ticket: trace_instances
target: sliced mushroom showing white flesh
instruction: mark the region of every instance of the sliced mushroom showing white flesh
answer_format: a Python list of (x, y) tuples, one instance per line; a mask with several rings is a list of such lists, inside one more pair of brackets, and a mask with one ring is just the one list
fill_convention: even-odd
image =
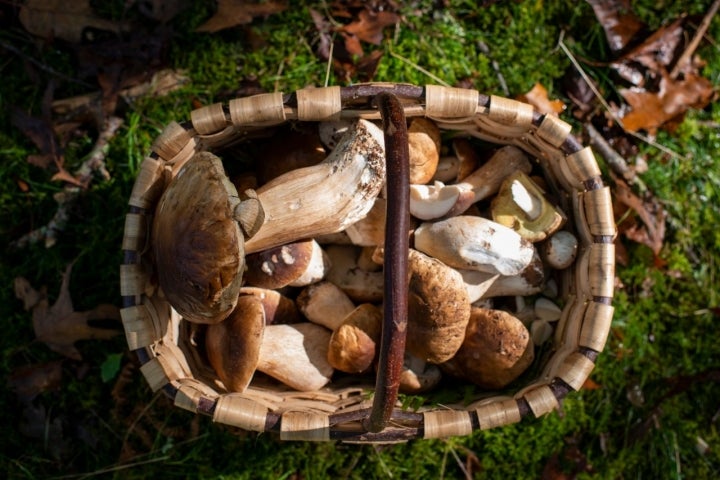
[(457, 268), (478, 270), (494, 274), (509, 276), (518, 274), (530, 264), (535, 253), (533, 245), (511, 229), (484, 218), (465, 215), (439, 221), (422, 223), (415, 231), (415, 248), (420, 251), (438, 259), (450, 266)]
[(410, 212), (415, 217), (424, 220), (460, 215), (468, 209), (471, 205), (496, 193), (505, 179), (514, 172), (519, 171), (530, 173), (531, 165), (525, 154), (519, 148), (512, 146), (507, 146), (500, 149), (481, 167), (457, 184), (445, 185), (437, 180), (433, 185), (411, 185), (410, 196)]
[(265, 213), (265, 221), (255, 235), (245, 243), (245, 248), (248, 253), (259, 251), (298, 240), (342, 231), (367, 215), (383, 187), (385, 179), (384, 140), (382, 131), (373, 123), (361, 119), (351, 126), (328, 157), (320, 164), (291, 171), (274, 179), (257, 189), (257, 195)]
[(493, 220), (501, 224), (514, 229), (524, 238), (532, 242), (537, 242), (543, 240), (558, 230), (566, 220), (565, 214), (549, 202), (541, 188), (527, 175), (523, 172), (515, 172), (503, 182), (497, 195), (493, 200), (491, 209)]

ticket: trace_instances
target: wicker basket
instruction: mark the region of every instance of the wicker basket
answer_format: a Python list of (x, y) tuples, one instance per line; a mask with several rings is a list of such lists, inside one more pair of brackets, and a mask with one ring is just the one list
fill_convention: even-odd
[[(540, 417), (558, 408), (561, 400), (571, 391), (578, 390), (586, 380), (606, 342), (613, 313), (612, 300), (614, 285), (614, 237), (616, 233), (609, 188), (603, 185), (597, 163), (589, 147), (581, 146), (570, 133), (571, 126), (554, 116), (537, 114), (530, 105), (500, 97), (480, 95), (477, 91), (428, 85), (423, 87), (400, 84), (371, 84), (340, 88), (335, 87), (300, 90), (292, 94), (270, 93), (232, 100), (228, 105), (216, 104), (192, 111), (190, 123), (171, 123), (155, 141), (151, 154), (143, 161), (130, 198), (123, 241), (124, 261), (120, 268), (121, 294), (123, 298), (122, 318), (129, 347), (142, 362), (141, 370), (153, 391), (163, 390), (181, 408), (213, 417), (216, 422), (258, 432), (277, 432), (283, 440), (366, 442), (380, 443), (404, 441), (415, 438), (439, 438), (469, 434), (474, 430), (505, 426), (529, 416)], [(249, 140), (260, 131), (289, 121), (312, 122), (330, 119), (377, 119), (381, 116), (370, 100), (381, 92), (389, 92), (401, 99), (406, 117), (425, 116), (434, 120), (443, 131), (460, 131), (477, 138), (500, 145), (516, 145), (538, 161), (550, 189), (557, 193), (581, 244), (574, 266), (562, 271), (560, 286), (564, 309), (555, 331), (551, 351), (534, 370), (540, 373), (514, 394), (485, 395), (468, 404), (458, 397), (457, 404), (411, 411), (395, 406), (389, 426), (378, 433), (368, 432), (363, 426), (371, 408), (373, 385), (334, 384), (315, 392), (295, 392), (284, 387), (254, 383), (243, 393), (224, 393), (208, 380), (206, 368), (187, 349), (182, 320), (158, 290), (149, 252), (151, 216), (168, 179), (197, 151), (214, 149)]]

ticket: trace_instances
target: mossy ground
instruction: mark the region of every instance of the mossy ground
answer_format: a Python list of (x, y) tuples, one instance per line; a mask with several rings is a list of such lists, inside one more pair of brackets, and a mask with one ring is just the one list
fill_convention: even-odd
[[(720, 108), (716, 103), (702, 112), (692, 112), (675, 133), (660, 133), (656, 141), (680, 154), (673, 158), (648, 145), (640, 146), (650, 168), (642, 177), (668, 211), (668, 233), (661, 256), (668, 266), (656, 269), (647, 246), (629, 245), (631, 264), (616, 271), (620, 281), (612, 333), (591, 377), (598, 387), (570, 395), (559, 414), (449, 441), (417, 441), (395, 446), (347, 446), (331, 444), (280, 443), (269, 435), (240, 435), (155, 400), (138, 371), (128, 377), (122, 400), (126, 409), (147, 407), (162, 424), (148, 429), (152, 446), (125, 466), (117, 466), (118, 452), (129, 427), (112, 413), (119, 403), (111, 390), (117, 378), (103, 383), (101, 364), (122, 354), (122, 364), (130, 363), (124, 340), (80, 343), (85, 363), (65, 362), (62, 390), (44, 393), (38, 400), (53, 415), (89, 430), (87, 437), (73, 433), (72, 449), (57, 460), (50, 437), (29, 440), (18, 433), (21, 409), (10, 392), (1, 398), (0, 420), (7, 427), (0, 441), (0, 466), (10, 478), (31, 478), (91, 474), (122, 478), (421, 478), (463, 478), (462, 465), (472, 452), (479, 460), (472, 470), (480, 478), (538, 478), (555, 454), (565, 472), (584, 470), (569, 452), (580, 452), (580, 456), (599, 478), (717, 478), (720, 473), (720, 384), (701, 375), (720, 368), (717, 334), (720, 259)], [(139, 100), (126, 111), (124, 125), (111, 143), (107, 161), (112, 180), (94, 183), (73, 212), (67, 229), (53, 248), (34, 245), (15, 253), (4, 246), (26, 232), (49, 221), (57, 207), (52, 196), (62, 188), (46, 172), (26, 163), (34, 148), (4, 115), (0, 118), (0, 235), (3, 241), (0, 302), (3, 329), (0, 368), (4, 378), (19, 366), (57, 360), (57, 355), (35, 342), (30, 319), (12, 293), (13, 278), (23, 275), (37, 287), (45, 285), (54, 301), (66, 263), (75, 261), (70, 289), (78, 311), (102, 302), (118, 304), (119, 251), (127, 200), (140, 160), (168, 120), (186, 119), (195, 102), (210, 103), (222, 92), (237, 90), (240, 79), (255, 78), (264, 89), (286, 91), (325, 83), (326, 67), (314, 54), (318, 37), (307, 10), (311, 5), (323, 11), (323, 3), (294, 2), (286, 12), (255, 22), (246, 29), (234, 29), (211, 35), (192, 32), (211, 10), (205, 2), (196, 4), (173, 21), (172, 66), (186, 71), (192, 82), (168, 97)], [(489, 57), (482, 53), (481, 42), (499, 64), (511, 96), (522, 93), (540, 81), (557, 97), (561, 77), (571, 63), (556, 46), (562, 30), (578, 53), (594, 58), (607, 58), (602, 30), (587, 3), (533, 0), (478, 7), (476, 2), (451, 1), (446, 8), (434, 9), (430, 2), (406, 2), (404, 21), (394, 31), (388, 29), (376, 81), (432, 83), (418, 65), (449, 84), (468, 82), (485, 93), (503, 93)], [(1, 65), (0, 103), (6, 113), (12, 105), (38, 115), (48, 76), (32, 81), (19, 58), (6, 55)], [(62, 47), (38, 48), (17, 32), (5, 31), (0, 38), (56, 70), (73, 76), (73, 56)], [(711, 2), (639, 2), (633, 7), (653, 29), (684, 13), (703, 14)], [(705, 43), (699, 52), (708, 63), (704, 73), (716, 87), (720, 82), (720, 54), (716, 43)], [(72, 172), (93, 145), (90, 135), (73, 139), (66, 153), (67, 168)], [(55, 98), (85, 92), (84, 86), (60, 82)], [(175, 438), (170, 432), (185, 428), (198, 434), (190, 439)], [(689, 379), (686, 389), (669, 396), (678, 379)], [(707, 37), (719, 39), (720, 22), (714, 21)], [(699, 438), (708, 444), (708, 451), (698, 452)], [(590, 73), (602, 79), (606, 70), (597, 68)], [(19, 189), (18, 179), (27, 183), (29, 191)]]

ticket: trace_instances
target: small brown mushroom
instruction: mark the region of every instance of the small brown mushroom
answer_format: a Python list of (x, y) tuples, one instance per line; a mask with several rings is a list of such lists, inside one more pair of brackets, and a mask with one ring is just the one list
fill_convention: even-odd
[(361, 246), (374, 246), (383, 245), (385, 236), (385, 228), (387, 203), (385, 199), (381, 198), (377, 198), (372, 208), (365, 217), (347, 228), (345, 231), (349, 237), (353, 244)]
[(349, 373), (362, 373), (371, 368), (376, 355), (376, 347), (379, 343), (382, 325), (382, 313), (379, 308), (371, 304), (361, 304), (346, 317), (341, 324), (333, 333), (331, 337), (328, 352), (328, 361), (335, 369)]
[(246, 389), (252, 379), (258, 363), (265, 324), (265, 317), (262, 302), (258, 297), (251, 295), (243, 295), (238, 298), (237, 305), (228, 318), (219, 323), (209, 325), (206, 332), (205, 343), (208, 360), (222, 382), (229, 391), (242, 392)]
[(178, 172), (161, 197), (154, 218), (152, 232), (152, 243), (159, 283), (170, 304), (186, 319), (194, 322), (210, 324), (219, 322), (228, 316), (235, 306), (241, 285), (244, 265), (244, 238), (239, 221), (252, 225), (253, 220), (245, 217), (241, 200), (235, 188), (226, 175), (220, 159), (208, 152), (200, 152), (192, 157)]
[(330, 268), (329, 261), (319, 244), (313, 240), (305, 240), (286, 244), (248, 255), (246, 259), (247, 268), (245, 278), (249, 285), (263, 288), (276, 289), (288, 286), (304, 286), (321, 280)]
[(408, 138), (410, 169), (410, 184), (424, 184), (431, 180), (437, 169), (438, 164), (441, 138), (440, 131), (436, 124), (432, 120), (422, 117), (416, 117), (411, 120), (408, 129)]
[(520, 376), (534, 360), (534, 348), (529, 332), (522, 322), (506, 311), (473, 308), (463, 344), (452, 359), (441, 365), (441, 369), (452, 375), (472, 382), (486, 389), (502, 389)]
[(548, 238), (543, 245), (541, 251), (545, 260), (549, 266), (558, 270), (568, 268), (575, 259), (578, 249), (578, 239), (571, 233), (565, 230), (557, 232)]
[(301, 319), (300, 314), (294, 301), (282, 294), (276, 290), (254, 287), (243, 287), (240, 291), (240, 295), (252, 295), (260, 299), (262, 303), (265, 316), (265, 325), (287, 323), (298, 323)]

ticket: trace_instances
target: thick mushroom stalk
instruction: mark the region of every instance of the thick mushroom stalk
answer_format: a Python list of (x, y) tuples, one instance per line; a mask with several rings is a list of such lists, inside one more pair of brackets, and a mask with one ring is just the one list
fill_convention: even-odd
[(437, 181), (432, 185), (410, 185), (410, 212), (414, 217), (424, 220), (428, 220), (459, 215), (466, 211), (471, 205), (496, 193), (504, 179), (516, 171), (530, 173), (531, 165), (526, 156), (519, 148), (512, 146), (506, 146), (497, 151), (488, 162), (468, 176), (460, 183), (449, 185)]
[(294, 170), (275, 178), (257, 190), (257, 195), (265, 215), (264, 222), (255, 235), (245, 243), (247, 254), (306, 238), (310, 238), (341, 231), (365, 217), (370, 210), (385, 181), (384, 142), (381, 130), (370, 122), (361, 119), (350, 127), (331, 154), (320, 164)]

